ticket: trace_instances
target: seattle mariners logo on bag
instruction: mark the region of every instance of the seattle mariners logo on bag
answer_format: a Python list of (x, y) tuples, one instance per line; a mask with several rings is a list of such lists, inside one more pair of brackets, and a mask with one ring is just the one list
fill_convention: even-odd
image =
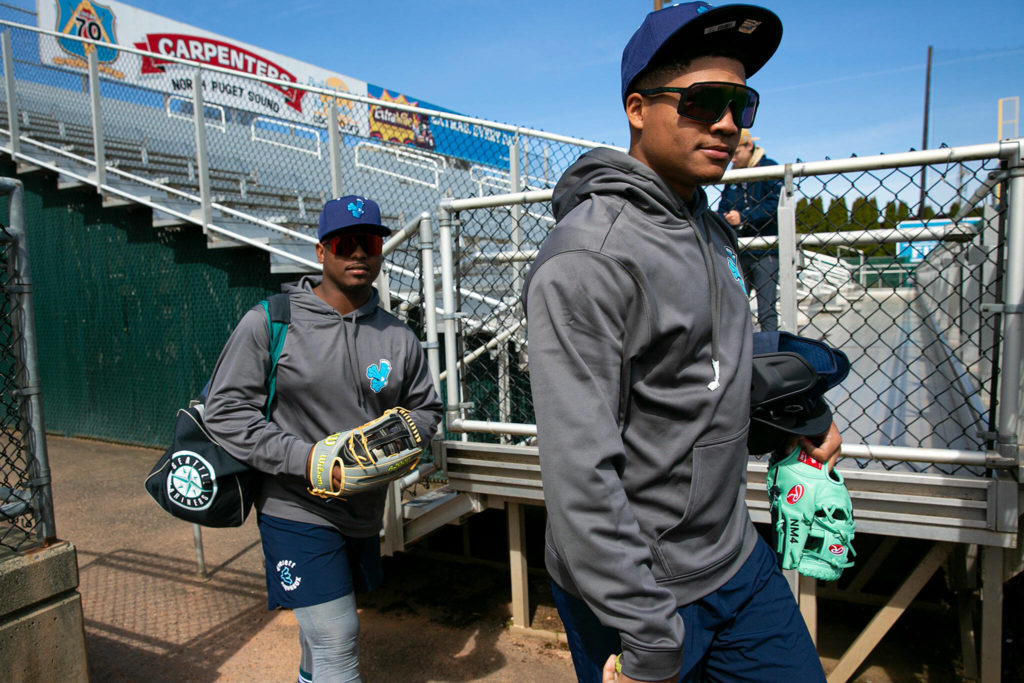
[(353, 217), (358, 218), (364, 213), (364, 203), (362, 199), (358, 199), (354, 202), (349, 202), (346, 208), (349, 210)]
[(731, 273), (741, 288), (745, 295), (748, 293), (742, 277), (739, 271), (737, 255), (731, 248), (727, 247), (725, 249), (727, 256), (728, 265)]
[(379, 393), (388, 383), (389, 376), (391, 371), (391, 365), (389, 361), (381, 359), (378, 364), (367, 366), (366, 375), (371, 381), (371, 388), (375, 393)]
[(171, 456), (169, 464), (170, 473), (167, 479), (167, 495), (170, 500), (181, 507), (192, 510), (202, 510), (208, 508), (216, 495), (217, 491), (216, 474), (210, 463), (193, 451), (178, 451)]

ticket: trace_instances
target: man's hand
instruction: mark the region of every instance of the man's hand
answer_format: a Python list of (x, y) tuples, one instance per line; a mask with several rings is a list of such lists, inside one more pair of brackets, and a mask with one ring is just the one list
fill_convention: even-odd
[[(602, 670), (602, 683), (643, 683), (637, 681), (622, 674), (616, 674), (616, 667), (617, 655), (610, 655)], [(655, 683), (675, 683), (678, 677), (672, 677)]]
[(739, 226), (741, 222), (741, 217), (740, 213), (736, 210), (730, 210), (724, 214), (724, 218), (726, 222), (733, 226)]
[(818, 461), (829, 465), (828, 470), (831, 471), (839, 457), (842, 443), (841, 436), (834, 422), (824, 434), (813, 437), (801, 437), (789, 446), (788, 450), (792, 450), (795, 445), (799, 445), (804, 453)]

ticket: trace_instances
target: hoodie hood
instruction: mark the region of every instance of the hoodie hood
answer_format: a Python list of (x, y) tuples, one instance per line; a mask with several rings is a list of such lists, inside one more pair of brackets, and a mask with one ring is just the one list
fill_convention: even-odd
[(711, 288), (712, 344), (709, 390), (714, 391), (720, 387), (720, 296), (715, 260), (712, 255), (705, 220), (711, 220), (706, 193), (701, 186), (696, 188), (692, 200), (688, 202), (670, 188), (654, 170), (627, 154), (607, 148), (598, 148), (583, 155), (565, 172), (553, 191), (552, 203), (555, 219), (560, 221), (577, 206), (590, 198), (606, 195), (618, 201), (624, 201), (638, 209), (654, 224), (670, 228), (684, 222), (693, 227)]
[(573, 209), (591, 196), (609, 195), (626, 201), (641, 210), (655, 223), (666, 224), (676, 224), (680, 219), (691, 220), (700, 218), (708, 209), (707, 195), (701, 187), (696, 188), (692, 202), (688, 202), (671, 189), (651, 168), (625, 153), (607, 148), (597, 148), (583, 155), (568, 169), (554, 188), (552, 202), (554, 217), (559, 221)]
[[(290, 294), (292, 303), (305, 310), (317, 313), (333, 315), (341, 315), (332, 307), (315, 294), (314, 288), (322, 283), (323, 279), (321, 274), (303, 276), (298, 281), (287, 283), (282, 286), (282, 291)], [(380, 304), (380, 297), (375, 287), (370, 289), (370, 297), (367, 302), (358, 308), (342, 317), (346, 320), (357, 320), (374, 314)]]

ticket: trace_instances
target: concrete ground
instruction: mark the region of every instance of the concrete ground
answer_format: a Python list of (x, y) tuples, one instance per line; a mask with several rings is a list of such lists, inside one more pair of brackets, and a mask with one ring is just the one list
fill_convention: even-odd
[[(202, 530), (208, 579), (198, 577), (192, 526), (167, 516), (146, 494), (142, 483), (160, 451), (87, 440), (50, 437), (47, 442), (52, 473), (57, 535), (77, 546), (90, 675), (93, 681), (295, 681), (298, 664), (297, 625), (290, 611), (267, 612), (260, 545), (254, 515), (241, 528)], [(485, 563), (446, 553), (445, 540), (423, 542), (385, 561), (385, 587), (360, 598), (362, 669), (366, 681), (573, 681), (571, 659), (563, 646), (510, 633), (508, 629), (510, 591), (507, 569), (500, 565), (504, 531), (501, 512), (489, 511), (472, 518), (467, 537), (488, 537), (499, 550)], [(940, 609), (907, 613), (856, 675), (855, 681), (955, 681), (960, 647), (954, 618)], [(831, 668), (872, 612), (819, 600), (820, 648), (826, 670)], [(533, 628), (560, 628), (541, 570), (532, 575)], [(486, 550), (485, 543), (471, 544), (474, 556)], [(457, 528), (441, 532), (462, 539)]]

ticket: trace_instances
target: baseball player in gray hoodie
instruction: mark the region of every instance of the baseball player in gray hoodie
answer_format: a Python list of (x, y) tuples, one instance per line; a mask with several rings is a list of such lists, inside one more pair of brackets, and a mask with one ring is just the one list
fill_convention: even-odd
[[(587, 681), (618, 680), (823, 680), (822, 666), (773, 552), (757, 534), (745, 505), (752, 343), (747, 297), (732, 232), (709, 207), (701, 185), (719, 180), (729, 164), (742, 128), (752, 125), (759, 97), (745, 81), (771, 57), (781, 38), (781, 21), (767, 9), (740, 5), (713, 8), (699, 1), (652, 12), (624, 49), (621, 93), (632, 135), (628, 155), (602, 148), (583, 155), (564, 175), (554, 190), (553, 205), (558, 223), (544, 243), (523, 290), (528, 319), (530, 370), (548, 522), (545, 559), (579, 680)], [(833, 424), (827, 433), (800, 445), (813, 457), (824, 462), (837, 458), (841, 440)]]
[(206, 404), (205, 425), (224, 448), (263, 474), (256, 508), (265, 558), (269, 608), (292, 608), (300, 627), (301, 656), (299, 681), (358, 681), (358, 627), (354, 591), (371, 589), (381, 582), (380, 541), (386, 487), (329, 501), (308, 492), (307, 467), (314, 444), (328, 435), (357, 427), (396, 407), (406, 407), (424, 440), (430, 440), (440, 421), (441, 408), (419, 340), (406, 325), (379, 307), (379, 298), (373, 284), (382, 266), (382, 242), (391, 231), (382, 225), (378, 205), (370, 199), (353, 195), (328, 201), (320, 215), (317, 254), (323, 266), (323, 276), (306, 276), (284, 288), (289, 294), (291, 316), (276, 374), (276, 391), (268, 419), (264, 414), (269, 337), (266, 313), (260, 305), (247, 312), (230, 337), (215, 367)]

